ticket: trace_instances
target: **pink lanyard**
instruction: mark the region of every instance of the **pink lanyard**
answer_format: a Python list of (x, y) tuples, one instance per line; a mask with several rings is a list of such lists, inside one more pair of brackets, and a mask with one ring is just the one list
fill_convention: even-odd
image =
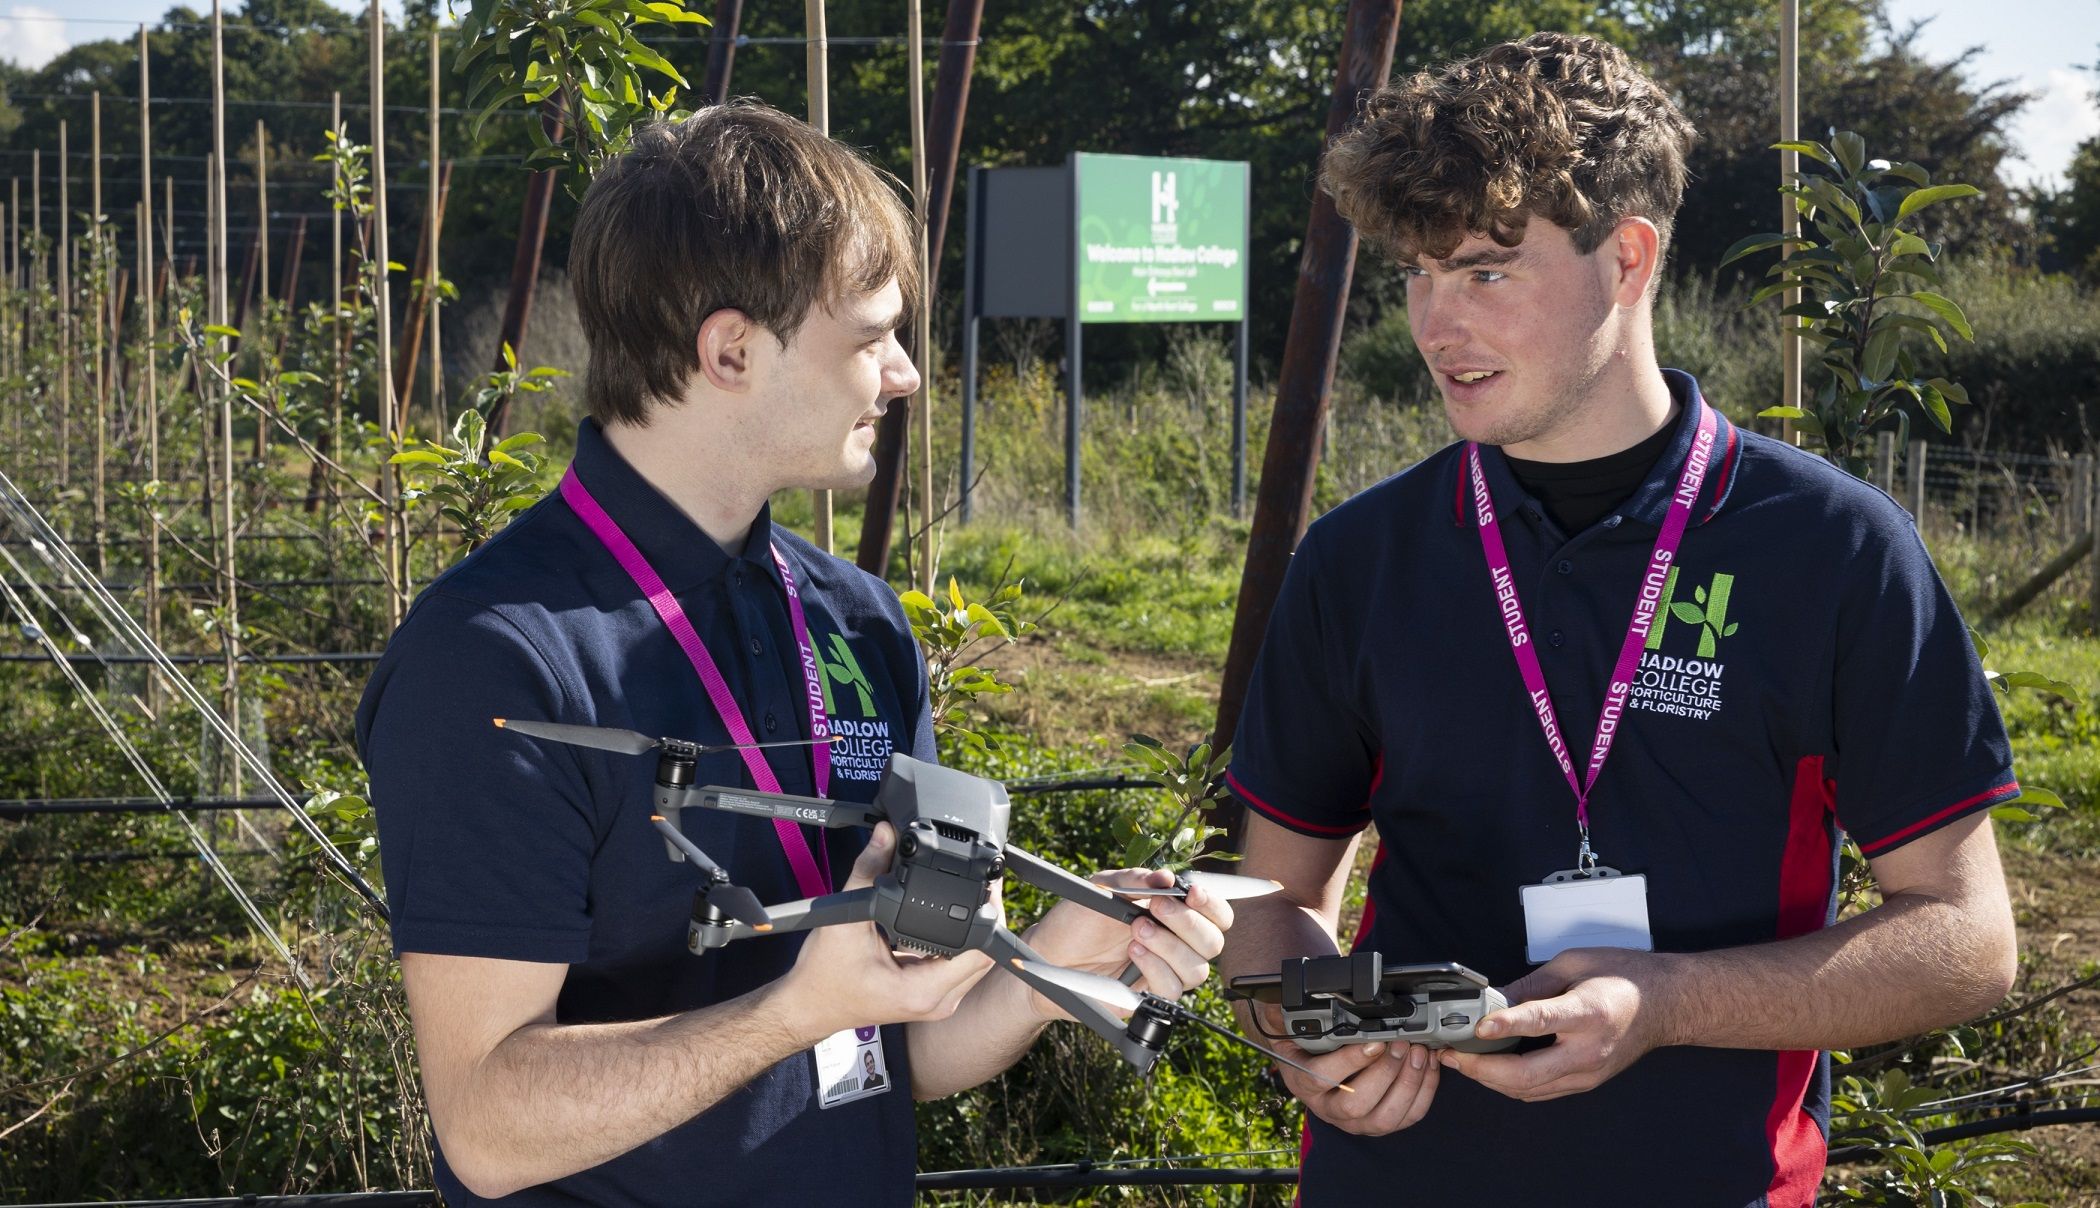
[[(559, 484), (562, 497), (631, 577), (685, 652), (734, 743), (747, 748), (740, 752), (756, 788), (773, 794), (785, 791), (761, 752), (749, 747), (757, 741), (716, 664), (679, 602), (635, 545), (590, 494), (571, 466)], [(786, 590), (792, 628), (799, 648), (812, 739), (821, 740), (830, 736), (818, 664), (793, 572), (775, 544), (770, 551)], [(775, 818), (775, 831), (805, 898), (831, 893), (832, 879), (827, 847), (820, 841), (806, 844), (797, 823)], [(820, 741), (811, 746), (815, 793), (820, 797), (827, 796), (830, 770), (829, 747)]]
[(1469, 442), (1466, 451), (1480, 536), (1498, 606), (1525, 688), (1550, 748), (1575, 796), (1581, 840), (1580, 863), (1585, 872), (1596, 864), (1589, 840), (1588, 799), (1612, 746), (1664, 586), (1705, 479), (1717, 433), (1716, 414), (1701, 401), (1698, 429), (1654, 546), (1613, 675), (1606, 694), (1585, 778), (1578, 780), (1528, 628), (1476, 444)]

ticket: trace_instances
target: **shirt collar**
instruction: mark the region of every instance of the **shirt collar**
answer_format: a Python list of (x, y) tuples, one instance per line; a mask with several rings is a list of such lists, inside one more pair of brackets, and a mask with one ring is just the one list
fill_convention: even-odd
[(770, 577), (773, 573), (769, 549), (773, 539), (769, 502), (755, 516), (741, 557), (732, 557), (614, 450), (596, 419), (585, 418), (579, 425), (572, 469), (599, 504), (635, 545), (672, 592), (680, 592), (717, 578), (740, 562), (750, 562)]
[[(1611, 514), (1660, 529), (1697, 431), (1699, 404), (1704, 401), (1696, 380), (1686, 372), (1666, 368), (1661, 371), (1678, 407), (1672, 438), (1641, 486)], [(1728, 499), (1740, 460), (1741, 437), (1736, 429), (1716, 407), (1715, 461), (1708, 474), (1692, 524), (1695, 528), (1713, 518)], [(1481, 446), (1483, 470), (1499, 513), (1538, 506), (1517, 481), (1499, 447)], [(1462, 526), (1474, 522), (1465, 457), (1456, 457), (1457, 483), (1454, 493), (1454, 520)]]

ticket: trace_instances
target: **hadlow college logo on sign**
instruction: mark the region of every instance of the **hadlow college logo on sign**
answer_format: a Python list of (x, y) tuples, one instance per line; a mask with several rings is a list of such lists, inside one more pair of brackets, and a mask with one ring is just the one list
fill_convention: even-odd
[(1720, 654), (1723, 641), (1735, 634), (1739, 626), (1728, 618), (1735, 576), (1716, 572), (1707, 586), (1693, 586), (1688, 593), (1680, 583), (1681, 566), (1672, 566), (1665, 581), (1662, 604), (1651, 626), (1630, 695), (1631, 708), (1704, 721), (1720, 710), (1725, 666)]
[(879, 782), (895, 747), (890, 722), (878, 716), (871, 684), (844, 636), (834, 633), (819, 647), (818, 658), (822, 670), (824, 704), (832, 734), (843, 738), (830, 749), (832, 774), (851, 781)]

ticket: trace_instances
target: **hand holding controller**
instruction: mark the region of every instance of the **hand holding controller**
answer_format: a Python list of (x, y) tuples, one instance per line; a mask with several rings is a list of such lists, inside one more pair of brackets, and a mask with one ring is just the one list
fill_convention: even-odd
[(1389, 1042), (1474, 1053), (1500, 1052), (1516, 1045), (1517, 1037), (1481, 1041), (1474, 1028), (1485, 1015), (1508, 1006), (1504, 996), (1476, 972), (1454, 962), (1385, 968), (1381, 953), (1370, 951), (1343, 956), (1304, 958), (1286, 962), (1278, 974), (1233, 978), (1227, 996), (1280, 1005), (1286, 1031), (1283, 1036), (1311, 1054), (1329, 1053), (1350, 1044)]

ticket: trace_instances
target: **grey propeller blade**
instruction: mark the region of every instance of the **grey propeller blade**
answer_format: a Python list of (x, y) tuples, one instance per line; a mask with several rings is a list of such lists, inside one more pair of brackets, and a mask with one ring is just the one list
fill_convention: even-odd
[(1016, 958), (1013, 963), (1018, 967), (1041, 979), (1120, 1010), (1135, 1011), (1143, 1002), (1140, 993), (1111, 978), (1037, 961)]
[(773, 925), (769, 915), (755, 894), (747, 888), (730, 884), (722, 884), (707, 890), (707, 898), (710, 904), (730, 917), (759, 931), (770, 931)]
[(1355, 1088), (1312, 1070), (1303, 1064), (1296, 1062), (1237, 1032), (1217, 1024), (1191, 1011), (1177, 1006), (1176, 1010), (1183, 1017), (1193, 1021), (1219, 1035), (1248, 1047), (1279, 1063), (1289, 1066), (1323, 1083), (1349, 1093), (1354, 1093)]
[[(1180, 879), (1192, 887), (1199, 886), (1212, 896), (1228, 901), (1261, 896), (1281, 890), (1280, 883), (1269, 879), (1239, 875), (1193, 871), (1180, 874)], [(1182, 898), (1187, 896), (1187, 890), (1181, 883), (1163, 888), (1135, 888), (1107, 887), (1109, 892), (1125, 898)]]
[(660, 741), (633, 730), (584, 726), (529, 720), (494, 718), (495, 726), (537, 738), (624, 754), (644, 754), (659, 748)]

